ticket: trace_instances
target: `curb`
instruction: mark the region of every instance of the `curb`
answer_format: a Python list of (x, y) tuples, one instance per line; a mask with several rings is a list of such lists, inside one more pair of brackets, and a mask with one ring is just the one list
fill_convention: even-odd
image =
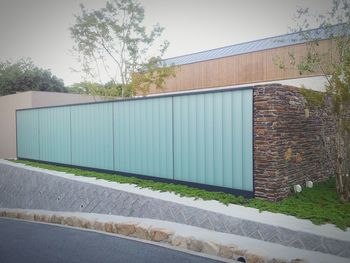
[(260, 263), (307, 263), (307, 261), (300, 259), (287, 260), (282, 258), (272, 258), (255, 252), (240, 248), (238, 245), (231, 243), (230, 244), (200, 239), (193, 236), (185, 236), (178, 234), (174, 231), (166, 228), (158, 227), (148, 224), (129, 221), (114, 221), (108, 220), (88, 219), (72, 213), (44, 211), (33, 211), (17, 209), (8, 209), (0, 208), (0, 217), (14, 218), (23, 220), (40, 222), (93, 230), (130, 237), (142, 240), (157, 242), (165, 244), (182, 249), (202, 253), (211, 256), (216, 256), (223, 259), (236, 260), (240, 258), (246, 260), (239, 262)]

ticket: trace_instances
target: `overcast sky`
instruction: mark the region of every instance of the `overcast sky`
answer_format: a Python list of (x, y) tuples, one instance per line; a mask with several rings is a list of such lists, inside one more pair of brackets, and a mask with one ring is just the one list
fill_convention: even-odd
[[(172, 57), (267, 37), (288, 33), (288, 27), (293, 25), (293, 18), (298, 7), (308, 7), (317, 13), (324, 13), (330, 10), (332, 0), (191, 0), (140, 0), (145, 8), (145, 25), (150, 26), (158, 22), (165, 28), (163, 35), (170, 43), (170, 47), (164, 57)], [(80, 75), (72, 72), (70, 68), (75, 68), (79, 65), (70, 51), (73, 45), (68, 28), (74, 23), (74, 14), (79, 11), (79, 3), (83, 3), (87, 8), (98, 8), (104, 6), (105, 0), (0, 0), (0, 61), (10, 59), (15, 60), (22, 57), (31, 57), (36, 65), (46, 69), (51, 69), (52, 73), (63, 79), (66, 85), (83, 80)]]

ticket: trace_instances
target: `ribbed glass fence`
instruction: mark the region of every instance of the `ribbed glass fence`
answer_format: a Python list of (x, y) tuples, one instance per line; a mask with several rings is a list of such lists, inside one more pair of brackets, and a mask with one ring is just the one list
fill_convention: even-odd
[(126, 173), (227, 188), (253, 192), (253, 150), (252, 139), (253, 99), (252, 88), (237, 90), (225, 90), (203, 93), (190, 93), (186, 94), (84, 104), (17, 110), (17, 158), (36, 160)]

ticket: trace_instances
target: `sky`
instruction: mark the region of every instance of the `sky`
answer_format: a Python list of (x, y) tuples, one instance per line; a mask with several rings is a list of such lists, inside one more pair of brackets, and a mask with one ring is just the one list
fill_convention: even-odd
[[(177, 56), (249, 41), (289, 33), (289, 27), (295, 24), (293, 20), (299, 7), (308, 7), (315, 13), (324, 14), (330, 10), (332, 0), (246, 0), (242, 1), (236, 0), (139, 0), (145, 9), (145, 26), (150, 27), (158, 22), (164, 28), (163, 37), (169, 41), (170, 45), (164, 56), (166, 58)], [(71, 51), (74, 43), (70, 36), (69, 27), (73, 25), (75, 20), (74, 15), (79, 12), (79, 4), (83, 3), (87, 8), (97, 9), (105, 5), (105, 0), (0, 0), (0, 61), (9, 60), (15, 61), (20, 58), (30, 57), (38, 67), (50, 69), (53, 74), (64, 80), (65, 84), (69, 85), (83, 80), (80, 73), (73, 72), (72, 68), (79, 68), (79, 63)]]

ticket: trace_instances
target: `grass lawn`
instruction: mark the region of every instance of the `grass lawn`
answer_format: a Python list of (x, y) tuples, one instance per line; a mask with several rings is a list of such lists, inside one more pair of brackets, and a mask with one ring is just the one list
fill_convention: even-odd
[(181, 196), (199, 198), (205, 200), (216, 200), (224, 204), (236, 204), (259, 209), (261, 211), (267, 211), (291, 215), (303, 219), (308, 219), (315, 224), (331, 223), (344, 230), (350, 226), (350, 203), (341, 201), (337, 196), (334, 177), (323, 183), (316, 183), (312, 189), (303, 189), (302, 193), (294, 194), (279, 202), (272, 202), (255, 199), (246, 199), (241, 196), (237, 196), (220, 192), (209, 192), (205, 190), (177, 184), (156, 182), (151, 180), (140, 179), (133, 177), (127, 177), (79, 169), (27, 161), (17, 160), (13, 162), (22, 163), (31, 166), (38, 167), (50, 170), (54, 170), (73, 174), (79, 176), (93, 177), (100, 179), (122, 183), (134, 184), (141, 188), (147, 188), (164, 192), (172, 192)]

